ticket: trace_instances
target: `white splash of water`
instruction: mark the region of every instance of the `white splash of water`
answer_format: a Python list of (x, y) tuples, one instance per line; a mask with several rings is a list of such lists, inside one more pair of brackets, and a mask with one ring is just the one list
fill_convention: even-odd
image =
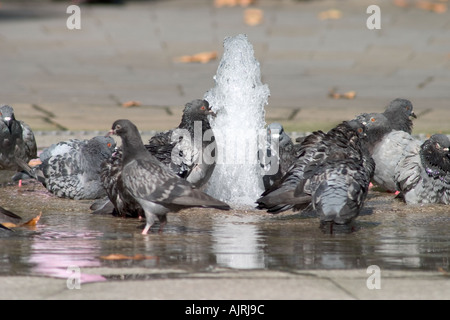
[(261, 83), (260, 65), (254, 56), (253, 46), (248, 40), (246, 35), (241, 34), (234, 37), (227, 37), (224, 41), (224, 53), (214, 77), (215, 86), (205, 93), (204, 99), (208, 101), (217, 116), (210, 119), (212, 129), (216, 138), (218, 152), (216, 162), (216, 167), (206, 189), (209, 194), (236, 207), (254, 207), (256, 200), (263, 191), (261, 170), (258, 160), (258, 152), (259, 144), (264, 143), (266, 137), (264, 108), (267, 104), (270, 93), (268, 86)]

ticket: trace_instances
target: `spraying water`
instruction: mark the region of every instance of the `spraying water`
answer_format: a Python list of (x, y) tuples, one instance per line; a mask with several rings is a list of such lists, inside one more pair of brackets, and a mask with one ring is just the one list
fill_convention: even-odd
[(234, 37), (227, 37), (224, 41), (224, 52), (215, 76), (215, 86), (205, 93), (204, 99), (208, 101), (218, 116), (211, 119), (211, 127), (214, 133), (217, 145), (216, 166), (207, 186), (207, 192), (211, 195), (236, 207), (254, 206), (256, 200), (263, 191), (261, 170), (258, 160), (258, 149), (266, 139), (265, 122), (265, 109), (270, 93), (268, 86), (261, 83), (260, 66), (259, 62), (255, 59), (253, 47), (245, 35), (238, 35)]

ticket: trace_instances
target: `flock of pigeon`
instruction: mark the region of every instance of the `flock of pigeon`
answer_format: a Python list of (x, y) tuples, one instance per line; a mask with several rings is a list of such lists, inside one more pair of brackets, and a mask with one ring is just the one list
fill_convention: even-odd
[[(15, 119), (13, 109), (6, 105), (0, 106), (0, 170), (11, 170), (17, 172), (11, 179), (15, 181), (32, 178), (40, 182), (52, 193), (59, 197), (75, 199), (96, 199), (90, 208), (97, 214), (111, 214), (123, 217), (145, 217), (146, 223), (143, 234), (147, 233), (157, 219), (160, 223), (160, 232), (167, 221), (167, 212), (175, 212), (188, 207), (206, 207), (229, 211), (229, 205), (205, 193), (202, 188), (211, 176), (216, 164), (195, 160), (202, 152), (191, 145), (194, 137), (195, 122), (201, 121), (203, 133), (210, 129), (209, 116), (216, 116), (206, 100), (197, 99), (186, 104), (178, 128), (156, 134), (144, 145), (137, 127), (129, 120), (121, 119), (114, 122), (108, 135), (95, 137), (89, 140), (68, 140), (53, 145), (41, 152), (39, 165), (31, 167), (27, 163), (37, 157), (36, 142), (31, 129), (23, 122)], [(316, 131), (294, 143), (277, 122), (267, 126), (268, 134), (278, 132), (279, 148), (273, 151), (269, 145), (265, 151), (277, 156), (278, 172), (263, 177), (265, 191), (255, 200), (256, 208), (275, 214), (289, 209), (315, 212), (320, 221), (320, 225), (331, 232), (334, 226), (350, 226), (363, 207), (372, 182), (386, 191), (395, 192), (408, 204), (431, 203), (450, 204), (450, 140), (445, 134), (435, 134), (423, 142), (411, 136), (414, 115), (412, 103), (405, 99), (394, 99), (383, 113), (363, 113), (348, 121), (344, 121), (327, 132)], [(15, 219), (13, 213), (0, 208), (0, 227), (2, 220)], [(191, 139), (184, 139), (182, 135), (173, 139), (176, 129), (183, 129), (191, 135)], [(121, 137), (121, 146), (117, 147), (111, 133)]]

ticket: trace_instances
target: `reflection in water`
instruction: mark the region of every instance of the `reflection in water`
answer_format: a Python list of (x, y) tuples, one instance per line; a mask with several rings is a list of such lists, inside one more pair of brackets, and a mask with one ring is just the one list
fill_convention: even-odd
[(212, 229), (213, 245), (212, 249), (215, 255), (219, 266), (240, 269), (260, 269), (265, 267), (264, 258), (264, 253), (260, 242), (261, 238), (257, 225), (252, 223), (256, 220), (250, 216), (245, 217), (231, 216), (219, 216), (214, 219)]
[[(169, 271), (181, 270), (193, 272), (213, 270), (217, 267), (241, 269), (292, 270), (323, 269), (343, 269), (366, 268), (371, 265), (378, 265), (381, 269), (446, 270), (450, 269), (450, 213), (447, 206), (431, 206), (409, 207), (392, 199), (389, 195), (371, 196), (367, 205), (369, 214), (361, 215), (356, 221), (357, 231), (350, 234), (331, 235), (323, 233), (319, 228), (317, 218), (297, 213), (289, 212), (278, 215), (271, 215), (251, 210), (235, 210), (225, 213), (211, 209), (192, 209), (169, 216), (169, 221), (162, 234), (157, 234), (157, 228), (146, 236), (140, 234), (143, 222), (135, 219), (122, 219), (109, 216), (95, 216), (88, 213), (90, 203), (56, 198), (51, 196), (44, 197), (39, 191), (18, 191), (0, 187), (0, 199), (10, 199), (7, 206), (27, 220), (37, 214), (28, 211), (30, 202), (43, 213), (35, 231), (19, 227), (13, 232), (0, 232), (0, 275), (39, 275), (68, 278), (67, 268), (73, 266), (80, 267), (82, 282), (104, 280), (101, 276), (89, 275), (82, 269), (99, 267), (160, 269)], [(111, 254), (120, 254), (128, 256), (141, 255), (155, 257), (147, 260), (130, 260), (110, 261), (99, 258)]]
[(29, 263), (33, 264), (31, 271), (36, 274), (67, 279), (71, 273), (69, 268), (78, 268), (81, 272), (80, 277), (80, 283), (105, 280), (103, 276), (86, 274), (81, 270), (86, 267), (100, 267), (100, 262), (93, 258), (100, 256), (99, 252), (100, 242), (95, 240), (103, 234), (96, 232), (89, 232), (61, 231), (45, 230), (42, 232), (32, 237), (31, 252), (29, 259)]

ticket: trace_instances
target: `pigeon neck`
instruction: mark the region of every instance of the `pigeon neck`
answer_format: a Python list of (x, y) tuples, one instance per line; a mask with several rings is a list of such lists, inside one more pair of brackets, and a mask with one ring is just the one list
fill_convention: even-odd
[(133, 158), (139, 155), (139, 154), (143, 154), (147, 155), (149, 153), (148, 152), (143, 143), (140, 135), (138, 132), (135, 134), (130, 136), (129, 134), (125, 135), (122, 139), (123, 159), (123, 163), (124, 165), (133, 160)]

